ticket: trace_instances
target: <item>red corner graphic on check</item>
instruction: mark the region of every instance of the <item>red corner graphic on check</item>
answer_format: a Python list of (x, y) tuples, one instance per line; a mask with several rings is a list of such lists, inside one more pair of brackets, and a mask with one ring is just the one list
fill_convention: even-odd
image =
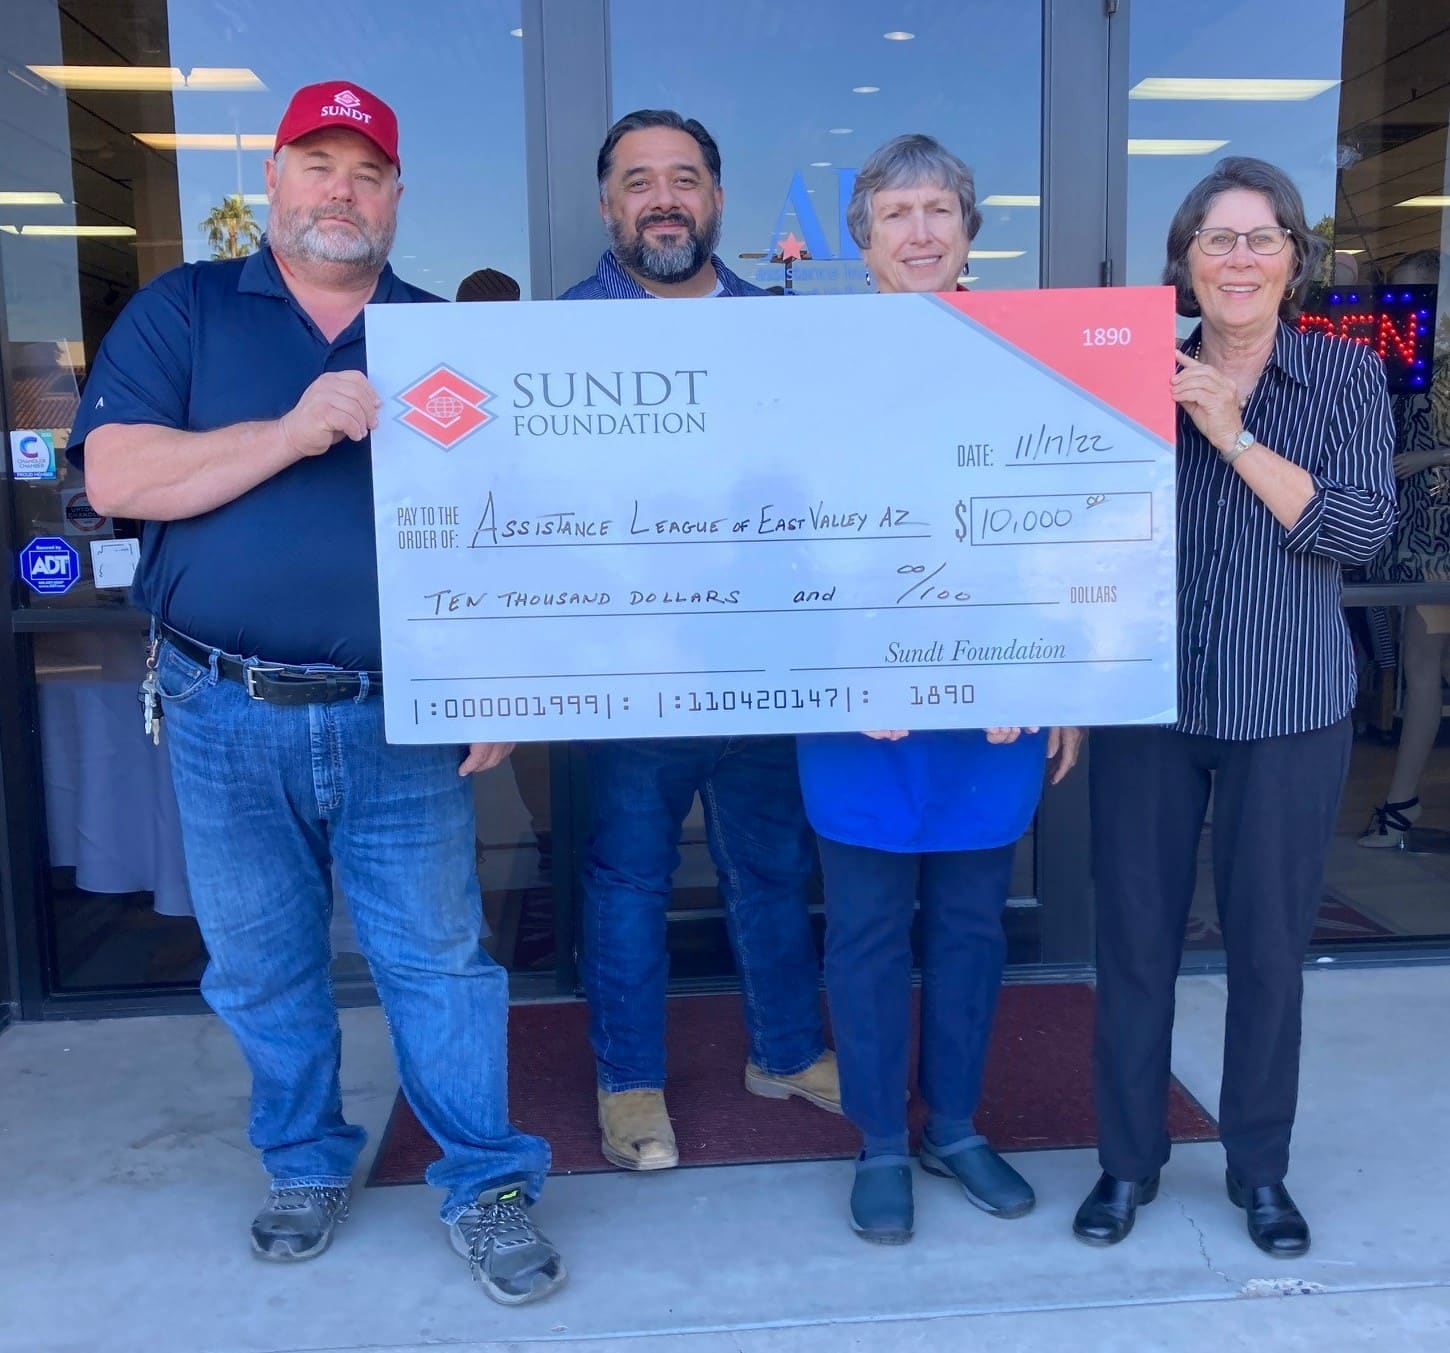
[(490, 421), (493, 417), (481, 407), (493, 397), (491, 393), (464, 378), (446, 366), (441, 366), (396, 396), (409, 408), (398, 419), (447, 451)]

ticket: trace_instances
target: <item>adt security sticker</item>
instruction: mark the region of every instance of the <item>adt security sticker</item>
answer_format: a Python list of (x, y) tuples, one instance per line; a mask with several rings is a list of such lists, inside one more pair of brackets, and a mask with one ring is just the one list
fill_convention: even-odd
[(9, 433), (12, 470), (13, 478), (20, 480), (54, 480), (57, 474), (54, 443), (52, 433), (48, 430), (14, 430)]
[(58, 594), (68, 592), (80, 578), (80, 557), (69, 542), (59, 537), (42, 537), (31, 540), (21, 551), (19, 557), (21, 578), (36, 592), (42, 594)]

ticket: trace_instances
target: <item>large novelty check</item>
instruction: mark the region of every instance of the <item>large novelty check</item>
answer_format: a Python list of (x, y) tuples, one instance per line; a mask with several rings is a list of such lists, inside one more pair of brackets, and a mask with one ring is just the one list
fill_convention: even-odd
[(686, 304), (639, 301), (368, 307), (369, 376), (385, 402), (373, 444), (387, 733), (393, 743), (496, 741), (1171, 721), (1176, 697), (1171, 292), (1149, 289), (721, 300)]

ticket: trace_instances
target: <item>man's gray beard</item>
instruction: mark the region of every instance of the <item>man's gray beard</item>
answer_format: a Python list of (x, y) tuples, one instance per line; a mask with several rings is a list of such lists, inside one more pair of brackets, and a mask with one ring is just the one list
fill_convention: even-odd
[[(386, 264), (395, 236), (395, 221), (372, 231), (361, 216), (334, 208), (318, 208), (308, 213), (300, 209), (282, 213), (273, 212), (268, 227), (268, 238), (274, 250), (285, 258), (297, 258), (315, 262), (351, 264), (359, 274), (379, 274)], [(355, 225), (360, 233), (353, 236), (322, 229), (317, 222), (328, 217), (345, 219)]]
[(698, 274), (710, 260), (719, 242), (722, 223), (720, 213), (714, 213), (700, 235), (686, 226), (687, 239), (676, 245), (653, 246), (646, 243), (642, 233), (637, 233), (632, 241), (624, 238), (622, 223), (610, 216), (608, 223), (612, 250), (618, 260), (631, 271), (648, 280), (661, 283), (673, 283), (686, 280)]

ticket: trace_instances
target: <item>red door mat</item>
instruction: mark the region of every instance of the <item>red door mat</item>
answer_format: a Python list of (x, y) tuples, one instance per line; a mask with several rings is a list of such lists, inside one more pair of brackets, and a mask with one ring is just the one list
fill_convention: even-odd
[[(773, 1102), (747, 1094), (742, 1083), (748, 1048), (738, 994), (674, 996), (668, 1006), (668, 1101), (683, 1166), (847, 1158), (855, 1155), (860, 1140), (849, 1122), (794, 1100)], [(1094, 994), (1083, 984), (1029, 984), (1004, 987), (993, 1035), (978, 1126), (1002, 1151), (1094, 1146), (1095, 1141), (1091, 1059)], [(511, 1118), (522, 1130), (548, 1138), (553, 1150), (553, 1173), (564, 1174), (612, 1170), (599, 1151), (593, 1054), (587, 1039), (588, 1009), (583, 1001), (513, 1006), (509, 1014)], [(440, 1152), (399, 1094), (368, 1180), (369, 1186), (418, 1183)], [(1170, 1089), (1169, 1126), (1173, 1141), (1216, 1140), (1216, 1122), (1175, 1078)], [(910, 1117), (915, 1140), (927, 1111), (913, 1085)]]

